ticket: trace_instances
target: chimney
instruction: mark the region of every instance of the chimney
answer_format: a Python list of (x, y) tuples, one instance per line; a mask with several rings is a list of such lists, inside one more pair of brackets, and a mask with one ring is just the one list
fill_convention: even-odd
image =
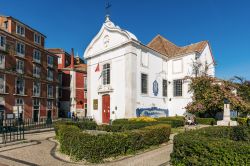
[(74, 49), (72, 47), (71, 60), (70, 68), (74, 68)]

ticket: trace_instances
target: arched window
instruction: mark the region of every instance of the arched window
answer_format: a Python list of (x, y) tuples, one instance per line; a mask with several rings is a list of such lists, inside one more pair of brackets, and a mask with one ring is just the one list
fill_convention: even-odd
[(110, 64), (108, 63), (106, 64), (104, 64), (103, 67), (103, 85), (109, 85), (110, 83)]

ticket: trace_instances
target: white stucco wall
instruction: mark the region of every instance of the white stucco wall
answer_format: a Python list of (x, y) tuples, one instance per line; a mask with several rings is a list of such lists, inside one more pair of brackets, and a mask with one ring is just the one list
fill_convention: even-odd
[(206, 73), (210, 76), (215, 76), (215, 63), (213, 58), (212, 53), (208, 44), (200, 55), (198, 61), (200, 61), (203, 65), (201, 70), (204, 71), (204, 68), (207, 64), (208, 68), (208, 73)]
[[(183, 95), (179, 97), (173, 97), (173, 80), (179, 79), (183, 79), (187, 76), (193, 76), (193, 70), (192, 66), (196, 56), (196, 53), (188, 54), (170, 59), (154, 51), (137, 41), (136, 37), (128, 32), (121, 29), (108, 21), (105, 22), (100, 31), (87, 48), (84, 55), (87, 60), (88, 94), (88, 116), (92, 116), (98, 123), (102, 123), (102, 96), (106, 94), (110, 94), (110, 113), (115, 112), (115, 119), (135, 117), (137, 109), (146, 109), (156, 107), (159, 109), (168, 110), (168, 116), (182, 115), (185, 111), (185, 107), (191, 100), (192, 95), (189, 91), (189, 81), (184, 79), (183, 86)], [(107, 63), (110, 63), (110, 85), (103, 85), (101, 76), (102, 66)], [(199, 56), (199, 60), (203, 63), (213, 63), (213, 61), (209, 47), (208, 45)], [(148, 75), (148, 94), (141, 94), (141, 73), (144, 73)], [(163, 98), (162, 91), (162, 80), (164, 79), (168, 80), (168, 95)], [(153, 89), (153, 82), (157, 80), (158, 86), (158, 94), (154, 96)], [(93, 110), (93, 100), (98, 98), (98, 110)], [(214, 75), (214, 67), (212, 64), (209, 70), (210, 75)], [(100, 68), (99, 72), (95, 72), (98, 63)]]

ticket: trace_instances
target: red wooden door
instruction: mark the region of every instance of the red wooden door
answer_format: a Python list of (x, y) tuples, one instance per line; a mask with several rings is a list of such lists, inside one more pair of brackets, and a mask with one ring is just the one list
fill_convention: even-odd
[(110, 96), (108, 95), (103, 95), (102, 98), (102, 122), (105, 123), (109, 123), (110, 121)]

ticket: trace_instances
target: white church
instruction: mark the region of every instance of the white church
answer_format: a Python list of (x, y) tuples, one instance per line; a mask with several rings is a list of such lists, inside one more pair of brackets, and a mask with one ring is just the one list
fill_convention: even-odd
[(192, 95), (189, 91), (189, 81), (184, 78), (195, 75), (193, 68), (194, 63), (198, 62), (204, 66), (209, 65), (207, 72), (208, 75), (215, 76), (215, 66), (213, 57), (209, 43), (207, 41), (203, 41), (193, 44), (181, 47), (174, 44), (158, 34), (149, 44), (144, 44), (139, 41), (134, 34), (122, 29), (113, 23), (107, 15), (106, 19), (99, 32), (93, 39), (86, 49), (84, 55), (87, 61), (88, 95), (88, 106), (87, 110), (88, 116), (92, 116), (98, 123), (109, 123), (110, 119), (130, 118), (132, 117), (147, 116), (156, 117), (182, 115), (185, 113), (185, 107), (192, 99)]

